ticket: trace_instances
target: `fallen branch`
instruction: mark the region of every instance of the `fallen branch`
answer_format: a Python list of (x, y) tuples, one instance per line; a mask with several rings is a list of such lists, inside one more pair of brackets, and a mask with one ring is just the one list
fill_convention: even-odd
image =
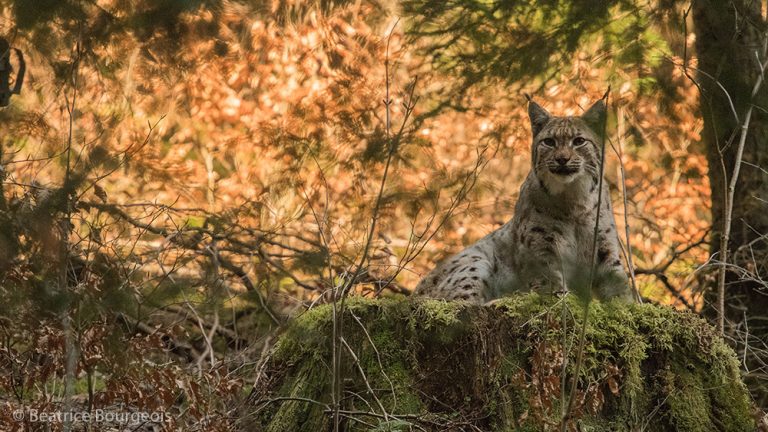
[(141, 222), (133, 218), (121, 209), (114, 205), (91, 202), (84, 202), (83, 204), (106, 212), (128, 223), (137, 228), (142, 229), (154, 234), (160, 235), (176, 245), (186, 249), (196, 251), (202, 254), (211, 256), (213, 254), (221, 267), (238, 277), (246, 288), (247, 290), (256, 294), (259, 304), (275, 324), (282, 325), (281, 321), (268, 305), (266, 300), (243, 268), (210, 248), (200, 246), (199, 242), (189, 241), (182, 237), (177, 235), (180, 231), (172, 232), (166, 229)]

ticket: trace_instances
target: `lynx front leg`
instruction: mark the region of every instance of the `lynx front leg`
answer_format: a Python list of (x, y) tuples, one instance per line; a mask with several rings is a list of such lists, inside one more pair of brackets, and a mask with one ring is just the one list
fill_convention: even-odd
[(620, 255), (620, 247), (616, 230), (614, 226), (610, 225), (602, 230), (598, 237), (598, 241), (596, 277), (594, 284), (596, 297), (601, 300), (606, 300), (617, 298), (631, 302), (635, 301), (635, 297), (630, 286), (626, 273), (623, 267)]
[(528, 282), (528, 288), (532, 291), (558, 295), (562, 295), (568, 292), (567, 284), (563, 274), (562, 267), (553, 263), (543, 266), (535, 264), (531, 266), (531, 275)]
[(563, 256), (560, 252), (560, 245), (563, 241), (560, 235), (556, 232), (535, 226), (523, 227), (518, 237), (520, 246), (519, 263), (524, 280), (530, 290), (554, 294), (567, 292), (568, 288), (564, 274)]

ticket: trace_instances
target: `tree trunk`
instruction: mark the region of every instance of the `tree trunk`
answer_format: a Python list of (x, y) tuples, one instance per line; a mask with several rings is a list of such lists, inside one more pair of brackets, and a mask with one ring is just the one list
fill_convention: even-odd
[[(752, 98), (752, 92), (760, 74), (758, 60), (765, 62), (763, 46), (766, 36), (766, 23), (761, 11), (761, 2), (748, 0), (700, 0), (693, 3), (693, 18), (696, 31), (696, 49), (698, 56), (698, 81), (701, 87), (701, 112), (704, 119), (703, 139), (708, 159), (712, 196), (712, 213), (713, 231), (711, 251), (718, 260), (723, 256), (720, 249), (725, 218), (727, 189), (734, 169), (741, 130), (750, 104), (755, 105), (747, 133), (741, 167), (733, 199), (730, 236), (728, 244), (728, 262), (738, 267), (730, 267), (726, 277), (725, 296), (725, 333), (735, 341), (739, 354), (745, 353), (745, 344), (763, 351), (768, 340), (768, 321), (765, 317), (768, 306), (768, 287), (761, 279), (768, 280), (767, 240), (768, 232), (768, 126), (766, 85)], [(713, 319), (717, 317), (717, 289), (712, 289), (705, 296), (705, 314)], [(759, 357), (747, 355), (747, 369), (752, 372), (758, 372)], [(764, 405), (768, 400), (768, 388), (757, 391)], [(753, 384), (765, 379), (765, 372), (753, 377)]]

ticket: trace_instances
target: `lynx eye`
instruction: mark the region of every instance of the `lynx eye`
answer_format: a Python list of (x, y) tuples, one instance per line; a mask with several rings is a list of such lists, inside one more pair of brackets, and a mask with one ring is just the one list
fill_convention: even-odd
[(577, 137), (572, 140), (573, 146), (578, 147), (583, 146), (588, 141), (581, 137)]
[(554, 139), (550, 138), (546, 138), (542, 140), (541, 139), (540, 144), (546, 147), (555, 147), (556, 144)]

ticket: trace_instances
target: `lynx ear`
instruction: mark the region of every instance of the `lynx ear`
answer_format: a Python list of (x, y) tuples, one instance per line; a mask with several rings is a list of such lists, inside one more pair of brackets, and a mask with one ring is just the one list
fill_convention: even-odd
[(600, 133), (603, 127), (604, 121), (606, 114), (607, 108), (604, 99), (600, 99), (591, 106), (580, 118), (586, 123), (596, 132)]
[(532, 132), (534, 137), (539, 133), (550, 119), (551, 118), (551, 114), (531, 99), (528, 97), (529, 104), (528, 107), (528, 112), (530, 119)]

